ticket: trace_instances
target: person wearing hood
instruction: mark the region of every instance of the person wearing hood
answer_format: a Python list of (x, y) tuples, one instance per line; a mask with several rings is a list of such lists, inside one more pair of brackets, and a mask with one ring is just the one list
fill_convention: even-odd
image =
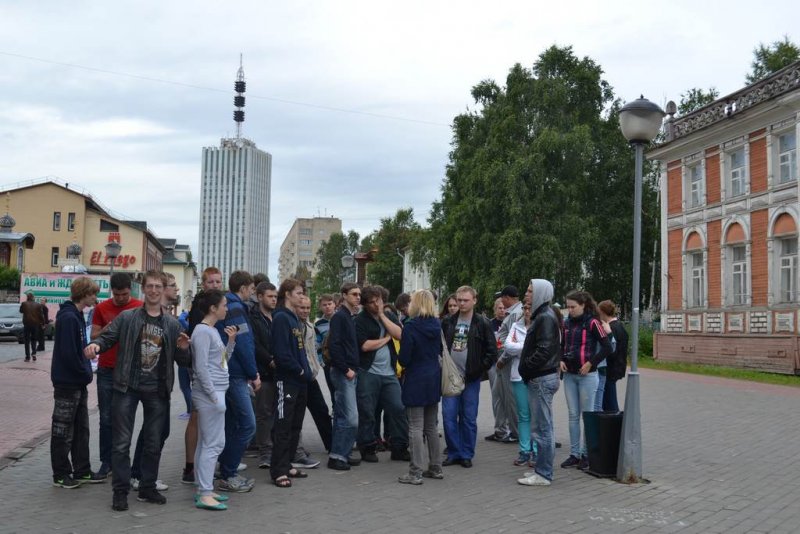
[(70, 288), (71, 298), (61, 305), (57, 317), (51, 368), (51, 379), (54, 389), (54, 405), (51, 430), (51, 459), (54, 486), (69, 489), (75, 488), (85, 482), (91, 483), (102, 482), (106, 479), (93, 473), (90, 467), (89, 444), (90, 433), (87, 401), (88, 397), (87, 385), (94, 379), (90, 362), (83, 352), (86, 345), (86, 326), (83, 314), (85, 308), (94, 305), (99, 288), (88, 276), (74, 279)]
[[(408, 473), (398, 478), (399, 483), (420, 485), (423, 477), (437, 479), (443, 479), (438, 428), (438, 408), (441, 397), (441, 369), (439, 358), (442, 351), (441, 323), (436, 317), (435, 299), (429, 290), (419, 290), (412, 293), (408, 310), (409, 318), (403, 332), (398, 359), (404, 370), (402, 381), (402, 402), (405, 407), (409, 426), (410, 464)], [(428, 458), (428, 468), (423, 470), (424, 461), (423, 436), (427, 444)]]
[(314, 379), (306, 354), (302, 324), (298, 318), (297, 312), (304, 299), (304, 284), (298, 280), (290, 278), (283, 281), (278, 289), (278, 306), (273, 314), (272, 333), (272, 346), (275, 365), (275, 386), (276, 390), (273, 435), (273, 445), (270, 472), (273, 483), (279, 488), (289, 488), (292, 484), (291, 478), (305, 478), (308, 474), (290, 465), (295, 456), (306, 409), (308, 390), (308, 383)]
[(523, 478), (517, 480), (519, 484), (533, 486), (549, 486), (552, 480), (555, 451), (552, 404), (553, 398), (560, 386), (559, 373), (561, 358), (561, 325), (560, 316), (552, 308), (550, 304), (554, 293), (553, 286), (549, 281), (541, 279), (532, 279), (526, 293), (525, 301), (531, 306), (531, 321), (520, 356), (518, 371), (521, 377), (527, 384), (531, 415), (531, 430), (534, 448), (537, 452), (533, 471), (525, 473)]

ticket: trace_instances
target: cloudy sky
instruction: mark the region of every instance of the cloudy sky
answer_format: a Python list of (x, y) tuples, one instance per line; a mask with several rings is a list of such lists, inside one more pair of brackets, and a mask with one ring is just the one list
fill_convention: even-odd
[(0, 0), (0, 182), (2, 186), (52, 176), (85, 188), (109, 208), (132, 219), (147, 220), (158, 236), (175, 238), (197, 250), (201, 149), (236, 131), (232, 118), (233, 83), (242, 52), (248, 88), (244, 134), (273, 155), (270, 275), (276, 277), (278, 248), (296, 216), (334, 215), (364, 236), (401, 207), (413, 207), (418, 221), (425, 223), (431, 204), (438, 197), (450, 146), (452, 117), (473, 106), (469, 88), (487, 77), (503, 83), (509, 68), (517, 62), (529, 67), (550, 44), (567, 45), (599, 62), (618, 96), (630, 100), (643, 94), (660, 105), (691, 87), (715, 87), (724, 95), (741, 87), (757, 43), (779, 40), (784, 34), (799, 42), (800, 3), (793, 1), (746, 1), (597, 2), (471, 1), (407, 0), (403, 2), (359, 1), (172, 1)]

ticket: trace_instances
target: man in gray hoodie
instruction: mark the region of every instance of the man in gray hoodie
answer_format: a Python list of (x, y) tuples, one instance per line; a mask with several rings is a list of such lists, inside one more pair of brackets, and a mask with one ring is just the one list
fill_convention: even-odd
[(520, 356), (519, 373), (528, 386), (531, 405), (531, 429), (537, 452), (535, 470), (525, 473), (524, 477), (518, 480), (519, 484), (533, 486), (549, 486), (553, 477), (553, 462), (555, 454), (555, 444), (553, 426), (552, 399), (560, 387), (559, 370), (561, 358), (561, 320), (550, 304), (554, 293), (552, 284), (548, 280), (532, 279), (525, 297), (531, 304), (532, 321)]

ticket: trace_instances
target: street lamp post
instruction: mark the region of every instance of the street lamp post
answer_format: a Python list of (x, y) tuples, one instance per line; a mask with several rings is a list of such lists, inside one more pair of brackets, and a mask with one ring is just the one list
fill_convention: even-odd
[(113, 276), (114, 265), (117, 258), (120, 254), (122, 246), (118, 242), (114, 241), (109, 241), (105, 246), (106, 257), (111, 260), (110, 270), (109, 274)]
[(344, 278), (346, 282), (349, 279), (350, 269), (352, 269), (355, 264), (355, 260), (354, 256), (350, 254), (347, 254), (341, 257), (341, 265), (343, 269), (345, 269), (345, 276)]
[(645, 145), (654, 139), (659, 131), (665, 114), (661, 107), (642, 97), (625, 105), (620, 111), (619, 120), (622, 133), (635, 149), (634, 245), (633, 256), (632, 307), (631, 334), (631, 369), (627, 379), (622, 432), (618, 462), (617, 479), (626, 483), (636, 483), (642, 479), (641, 419), (640, 412), (640, 378), (638, 370), (638, 354), (640, 287), (641, 217), (643, 153)]

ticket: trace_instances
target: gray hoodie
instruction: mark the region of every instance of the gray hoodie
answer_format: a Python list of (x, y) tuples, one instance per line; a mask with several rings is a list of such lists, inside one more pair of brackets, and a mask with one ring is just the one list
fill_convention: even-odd
[(548, 280), (542, 279), (531, 279), (530, 282), (533, 290), (531, 306), (531, 311), (534, 312), (545, 303), (549, 303), (553, 299), (554, 291), (552, 284)]

